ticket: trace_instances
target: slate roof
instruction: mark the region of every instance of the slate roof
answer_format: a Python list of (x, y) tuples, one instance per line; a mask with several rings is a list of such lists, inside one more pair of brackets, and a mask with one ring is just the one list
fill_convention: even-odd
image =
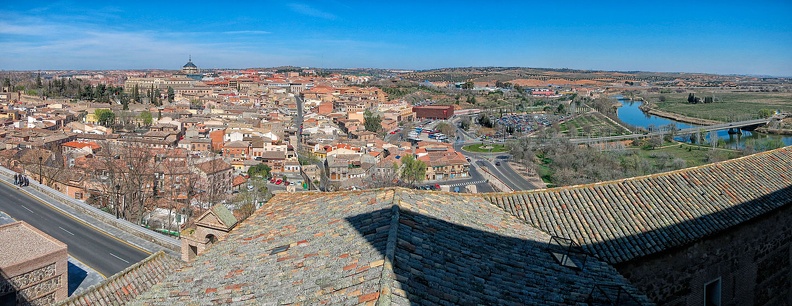
[(792, 204), (792, 146), (723, 162), (642, 177), (577, 186), (509, 193), (495, 193), (482, 196), (511, 214), (550, 234), (574, 239), (586, 249), (611, 263), (620, 263), (689, 243), (749, 220), (783, 206)]
[(57, 305), (64, 306), (116, 305), (122, 305), (131, 301), (136, 298), (139, 294), (148, 290), (155, 284), (156, 284), (182, 265), (181, 261), (166, 254), (162, 251), (155, 253), (143, 260), (80, 293), (58, 303)]
[(250, 305), (303, 304), (308, 305), (323, 304), (344, 305), (381, 303), (398, 305), (473, 304), (523, 305), (528, 304), (559, 305), (582, 304), (596, 282), (621, 285), (642, 304), (651, 304), (613, 268), (603, 262), (590, 257), (582, 271), (559, 265), (545, 248), (550, 236), (501, 210), (477, 196), (393, 188), (350, 192), (322, 193), (307, 192), (278, 195), (233, 230), (225, 240), (219, 243), (131, 303), (135, 305), (178, 305), (243, 304)]
[(214, 206), (210, 209), (217, 217), (219, 221), (223, 223), (227, 228), (233, 228), (237, 224), (237, 220), (234, 216), (232, 212), (227, 208), (223, 205), (219, 204)]

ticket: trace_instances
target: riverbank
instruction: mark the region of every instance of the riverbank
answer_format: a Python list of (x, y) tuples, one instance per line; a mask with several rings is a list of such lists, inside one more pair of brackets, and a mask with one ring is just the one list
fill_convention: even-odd
[(769, 134), (782, 135), (792, 135), (792, 129), (774, 129), (762, 127), (758, 128), (757, 127), (754, 131), (756, 132)]
[(659, 110), (653, 107), (651, 103), (647, 102), (642, 102), (644, 103), (638, 108), (649, 114), (664, 118), (669, 119), (680, 122), (698, 125), (711, 125), (723, 123), (723, 122), (712, 120), (698, 118), (686, 116), (670, 112)]

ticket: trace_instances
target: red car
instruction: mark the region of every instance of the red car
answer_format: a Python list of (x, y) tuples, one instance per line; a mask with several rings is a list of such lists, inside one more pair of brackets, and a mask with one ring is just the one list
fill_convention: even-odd
[(280, 180), (279, 178), (275, 183), (276, 185), (280, 185), (282, 182), (281, 178)]
[(290, 184), (290, 182), (286, 181), (283, 182), (284, 186), (289, 186)]
[(396, 134), (396, 131), (391, 131), (390, 134)]

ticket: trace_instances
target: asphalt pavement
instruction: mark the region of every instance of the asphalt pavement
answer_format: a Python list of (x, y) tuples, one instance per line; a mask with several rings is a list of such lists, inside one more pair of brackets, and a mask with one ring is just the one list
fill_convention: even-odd
[[(538, 189), (539, 187), (534, 185), (523, 178), (522, 176), (509, 166), (508, 161), (509, 155), (506, 153), (494, 153), (490, 154), (484, 153), (473, 153), (462, 150), (463, 145), (478, 143), (473, 136), (458, 128), (456, 134), (463, 137), (454, 143), (455, 150), (472, 159), (471, 172), (472, 172), (474, 163), (476, 167), (486, 167), (490, 173), (497, 176), (509, 187), (516, 191)], [(496, 167), (495, 160), (501, 161), (501, 165)], [(506, 156), (506, 159), (497, 159), (498, 156)]]
[(146, 258), (150, 253), (128, 243), (115, 238), (75, 218), (61, 213), (49, 205), (28, 196), (15, 189), (31, 187), (18, 187), (4, 183), (0, 183), (0, 209), (15, 219), (26, 222), (67, 245), (69, 255), (73, 257), (107, 277), (117, 273)]

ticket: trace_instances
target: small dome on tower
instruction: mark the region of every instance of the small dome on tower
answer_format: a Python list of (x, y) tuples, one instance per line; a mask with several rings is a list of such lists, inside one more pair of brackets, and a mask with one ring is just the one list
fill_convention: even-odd
[(187, 63), (182, 67), (182, 72), (186, 74), (198, 74), (199, 72), (199, 70), (197, 66), (191, 61), (191, 56), (190, 56)]

